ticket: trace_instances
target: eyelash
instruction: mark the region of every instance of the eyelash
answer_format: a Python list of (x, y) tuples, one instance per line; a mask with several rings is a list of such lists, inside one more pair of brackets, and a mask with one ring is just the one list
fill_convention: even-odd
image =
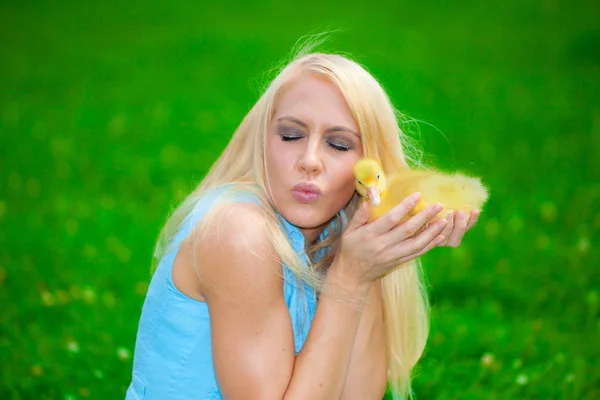
[[(351, 148), (347, 146), (337, 145), (330, 142), (327, 142), (329, 146), (333, 149), (337, 151), (346, 152), (350, 150)], [(302, 139), (302, 136), (301, 136), (280, 135), (282, 141), (293, 141), (297, 140)]]

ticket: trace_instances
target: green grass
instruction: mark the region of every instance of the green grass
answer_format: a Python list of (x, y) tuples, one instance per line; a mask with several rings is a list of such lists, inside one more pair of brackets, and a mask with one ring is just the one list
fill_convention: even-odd
[(296, 40), (305, 33), (340, 28), (324, 48), (351, 53), (382, 81), (399, 110), (425, 123), (407, 125), (421, 144), (427, 164), (482, 176), (493, 195), (480, 222), (458, 249), (439, 249), (425, 256), (433, 306), (431, 338), (414, 383), (418, 399), (591, 399), (600, 397), (599, 297), (600, 165), (600, 8), (591, 0), (572, 5), (556, 0), (537, 2), (466, 2), (462, 5), (441, 1), (381, 3), (378, 7), (348, 5), (344, 2), (302, 3), (295, 6), (265, 1), (253, 6), (209, 2), (98, 2), (16, 2), (0, 5), (0, 380), (0, 399), (121, 399), (130, 378), (133, 346), (155, 238), (169, 211), (199, 182), (257, 96), (268, 70), (288, 55)]

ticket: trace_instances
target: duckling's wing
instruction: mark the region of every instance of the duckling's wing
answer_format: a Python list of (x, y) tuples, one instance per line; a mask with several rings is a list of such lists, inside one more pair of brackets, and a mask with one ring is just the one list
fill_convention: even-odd
[(487, 190), (481, 183), (479, 179), (466, 176), (458, 173), (452, 174), (446, 174), (435, 172), (431, 172), (427, 177), (420, 181), (419, 185), (423, 195), (424, 200), (428, 203), (426, 206), (440, 201), (443, 204), (445, 209), (463, 210), (468, 211), (480, 209), (487, 200), (488, 196)]
[(397, 203), (412, 193), (421, 192), (421, 200), (412, 213), (416, 213), (429, 206), (438, 202), (442, 203), (446, 210), (452, 209), (469, 211), (481, 208), (488, 198), (488, 192), (478, 178), (473, 178), (460, 174), (448, 174), (432, 171), (413, 170), (394, 174), (389, 180), (389, 196)]
[(428, 194), (423, 192), (423, 181), (426, 179), (427, 173), (426, 171), (406, 170), (407, 171), (398, 172), (390, 175), (387, 181), (387, 190), (385, 194), (385, 199), (388, 204), (389, 202), (391, 208), (398, 204), (411, 194), (417, 192), (422, 192), (421, 200), (411, 213), (414, 214), (418, 212), (422, 209), (421, 203), (424, 203), (424, 197)]

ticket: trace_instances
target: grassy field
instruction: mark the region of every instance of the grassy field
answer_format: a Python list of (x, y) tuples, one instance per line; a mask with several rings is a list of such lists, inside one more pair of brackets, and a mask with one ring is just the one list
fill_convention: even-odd
[(414, 381), (417, 399), (600, 399), (599, 241), (600, 225), (600, 6), (591, 0), (572, 5), (562, 0), (465, 2), (460, 6), (448, 1), (382, 2), (377, 6), (349, 6), (345, 1), (297, 4), (264, 1), (251, 5), (217, 2), (174, 1), (150, 4), (136, 0), (127, 2), (25, 1), (0, 4), (0, 395), (1, 399), (122, 399), (131, 374), (131, 359), (141, 304), (148, 284), (153, 243), (169, 211), (196, 185), (228, 141), (234, 129), (257, 98), (268, 70), (287, 56), (297, 39), (310, 32), (339, 29), (323, 49), (350, 53), (380, 79), (398, 108), (423, 123), (404, 126), (419, 140), (429, 165), (481, 175), (493, 194), (483, 216), (460, 249), (438, 249), (425, 257), (433, 306), (431, 339)]

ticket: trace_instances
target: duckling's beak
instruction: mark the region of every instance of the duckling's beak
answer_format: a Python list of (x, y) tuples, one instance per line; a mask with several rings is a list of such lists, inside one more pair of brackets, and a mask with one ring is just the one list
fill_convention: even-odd
[(380, 192), (376, 185), (372, 185), (367, 187), (367, 192), (369, 199), (370, 202), (373, 207), (378, 207), (381, 201), (380, 196)]

